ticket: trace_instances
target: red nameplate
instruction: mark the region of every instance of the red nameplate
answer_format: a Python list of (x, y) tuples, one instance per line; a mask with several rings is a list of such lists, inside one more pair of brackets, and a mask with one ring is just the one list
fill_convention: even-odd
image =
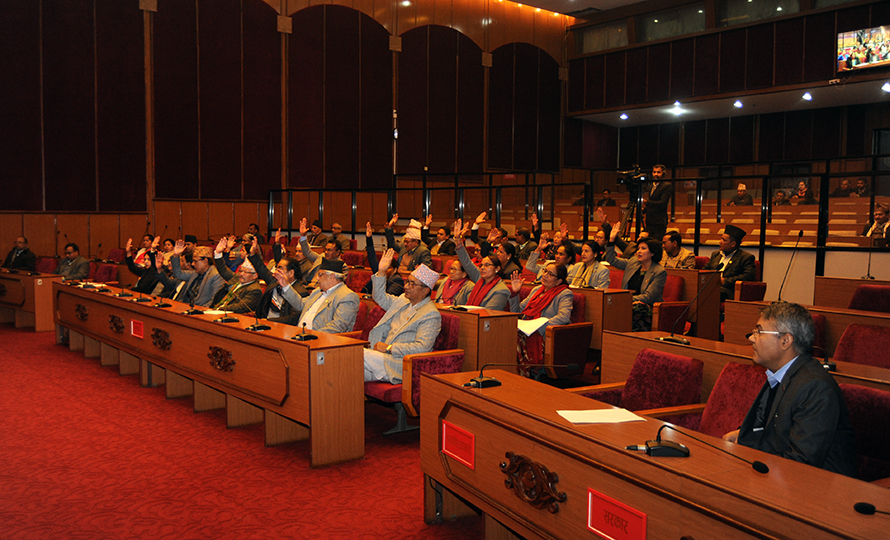
[(470, 468), (474, 470), (475, 442), (475, 435), (444, 420), (442, 422), (442, 451), (446, 454)]
[(588, 488), (588, 528), (592, 531), (609, 540), (630, 540), (645, 539), (647, 518), (646, 514), (594, 490)]
[(143, 323), (139, 321), (135, 321), (131, 320), (131, 335), (136, 338), (143, 339)]

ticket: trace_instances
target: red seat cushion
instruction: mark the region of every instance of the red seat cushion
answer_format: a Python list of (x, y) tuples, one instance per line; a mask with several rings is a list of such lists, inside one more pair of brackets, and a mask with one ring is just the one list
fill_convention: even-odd
[(878, 285), (864, 284), (858, 286), (853, 296), (849, 305), (849, 309), (883, 312), (890, 312), (890, 286)]
[(663, 300), (667, 302), (672, 301), (679, 301), (683, 300), (683, 296), (685, 285), (685, 281), (682, 277), (673, 275), (668, 275), (663, 290)]
[(890, 350), (890, 327), (855, 324), (850, 324), (845, 330), (838, 343), (833, 356), (834, 360), (883, 367), (890, 367), (890, 359), (887, 355), (886, 351)]

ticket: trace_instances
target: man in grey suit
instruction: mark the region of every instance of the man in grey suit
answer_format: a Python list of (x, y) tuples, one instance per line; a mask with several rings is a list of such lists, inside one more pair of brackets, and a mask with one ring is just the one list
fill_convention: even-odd
[(158, 272), (158, 278), (160, 282), (179, 289), (173, 299), (182, 302), (192, 302), (198, 306), (209, 307), (217, 293), (225, 285), (225, 281), (219, 274), (213, 263), (213, 250), (206, 246), (199, 246), (193, 249), (191, 266), (195, 270), (186, 270), (181, 267), (181, 256), (185, 249), (185, 242), (181, 239), (176, 242), (171, 260), (173, 277), (183, 282), (183, 285), (179, 286), (162, 271)]
[(437, 308), (430, 298), (431, 291), (440, 275), (425, 265), (418, 265), (405, 282), (405, 292), (397, 297), (385, 293), (386, 272), (393, 258), (394, 251), (390, 248), (380, 262), (378, 273), (371, 277), (374, 282), (373, 298), (386, 312), (369, 334), (370, 348), (364, 350), (364, 381), (383, 381), (399, 384), (402, 379), (402, 360), (404, 356), (431, 351), (441, 327), (441, 317)]
[(83, 280), (87, 278), (89, 273), (90, 265), (89, 261), (79, 254), (79, 247), (74, 243), (68, 243), (65, 247), (65, 257), (60, 263), (54, 274), (62, 275), (65, 280)]
[(324, 259), (335, 261), (341, 259), (342, 252), (339, 244), (336, 240), (330, 239), (326, 239), (322, 245), (324, 246), (324, 253), (323, 257), (319, 257), (311, 248), (310, 242), (306, 234), (309, 229), (307, 225), (307, 221), (304, 217), (299, 225), (300, 235), (300, 249), (305, 259), (311, 262), (311, 266), (307, 269), (303, 271), (303, 281), (306, 286), (316, 286), (316, 276), (321, 264)]
[(398, 218), (398, 214), (394, 214), (392, 218), (385, 228), (385, 233), (389, 247), (399, 251), (398, 257), (398, 261), (399, 270), (413, 271), (416, 268), (421, 265), (431, 266), (432, 257), (429, 249), (421, 240), (421, 232), (422, 224), (418, 221), (412, 219), (401, 242), (397, 242), (394, 235), (393, 227)]
[(336, 333), (352, 331), (355, 324), (359, 306), (359, 296), (344, 285), (345, 271), (343, 260), (322, 259), (317, 273), (318, 287), (304, 300), (289, 284), (285, 283), (275, 274), (281, 285), (284, 298), (295, 310), (301, 312), (298, 326), (324, 333)]

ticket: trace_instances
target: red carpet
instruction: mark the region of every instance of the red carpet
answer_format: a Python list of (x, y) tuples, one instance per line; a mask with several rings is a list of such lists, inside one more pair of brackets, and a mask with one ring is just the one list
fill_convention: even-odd
[(0, 539), (91, 539), (142, 538), (211, 539), (236, 538), (461, 539), (482, 537), (482, 519), (426, 526), (423, 521), (418, 432), (385, 438), (381, 433), (396, 422), (394, 412), (374, 403), (366, 405), (366, 456), (363, 460), (315, 470), (309, 468), (308, 441), (265, 449), (261, 426), (227, 430), (223, 411), (193, 414), (191, 399), (165, 400), (163, 388), (139, 388), (137, 377), (119, 377), (116, 368), (100, 367), (97, 361), (54, 344), (53, 334), (21, 330), (0, 324), (0, 378), (3, 382), (0, 415), (4, 422), (0, 443)]

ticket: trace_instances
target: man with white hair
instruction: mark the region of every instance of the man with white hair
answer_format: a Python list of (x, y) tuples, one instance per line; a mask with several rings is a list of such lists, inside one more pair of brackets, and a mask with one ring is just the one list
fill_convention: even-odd
[(392, 227), (398, 219), (397, 212), (388, 223), (385, 230), (388, 246), (398, 252), (398, 267), (400, 271), (412, 271), (422, 264), (432, 267), (432, 259), (431, 254), (427, 246), (422, 242), (421, 232), (422, 224), (418, 221), (412, 219), (409, 224), (408, 228), (400, 243), (396, 241)]
[(282, 278), (279, 272), (275, 276), (281, 286), (284, 298), (297, 312), (302, 312), (298, 322), (298, 326), (324, 333), (336, 333), (352, 331), (355, 323), (360, 301), (358, 295), (343, 284), (346, 276), (345, 266), (342, 260), (335, 260), (324, 258), (321, 262), (316, 273), (318, 286), (305, 300)]
[(440, 275), (425, 265), (418, 265), (406, 280), (404, 293), (397, 297), (385, 293), (386, 273), (395, 252), (390, 248), (380, 261), (378, 272), (371, 278), (374, 282), (373, 298), (386, 312), (369, 334), (369, 348), (364, 350), (364, 381), (383, 381), (399, 384), (402, 379), (402, 360), (404, 356), (431, 351), (441, 327), (441, 315), (429, 296)]
[(214, 250), (214, 264), (218, 273), (228, 284), (217, 293), (211, 308), (239, 313), (254, 313), (264, 293), (257, 280), (258, 274), (251, 262), (245, 259), (238, 269), (236, 274), (227, 266), (223, 254), (228, 244), (227, 237), (222, 237)]
[(727, 204), (729, 206), (753, 206), (753, 199), (751, 195), (747, 193), (746, 189), (746, 185), (743, 183), (739, 183), (737, 187), (737, 195), (733, 196)]

